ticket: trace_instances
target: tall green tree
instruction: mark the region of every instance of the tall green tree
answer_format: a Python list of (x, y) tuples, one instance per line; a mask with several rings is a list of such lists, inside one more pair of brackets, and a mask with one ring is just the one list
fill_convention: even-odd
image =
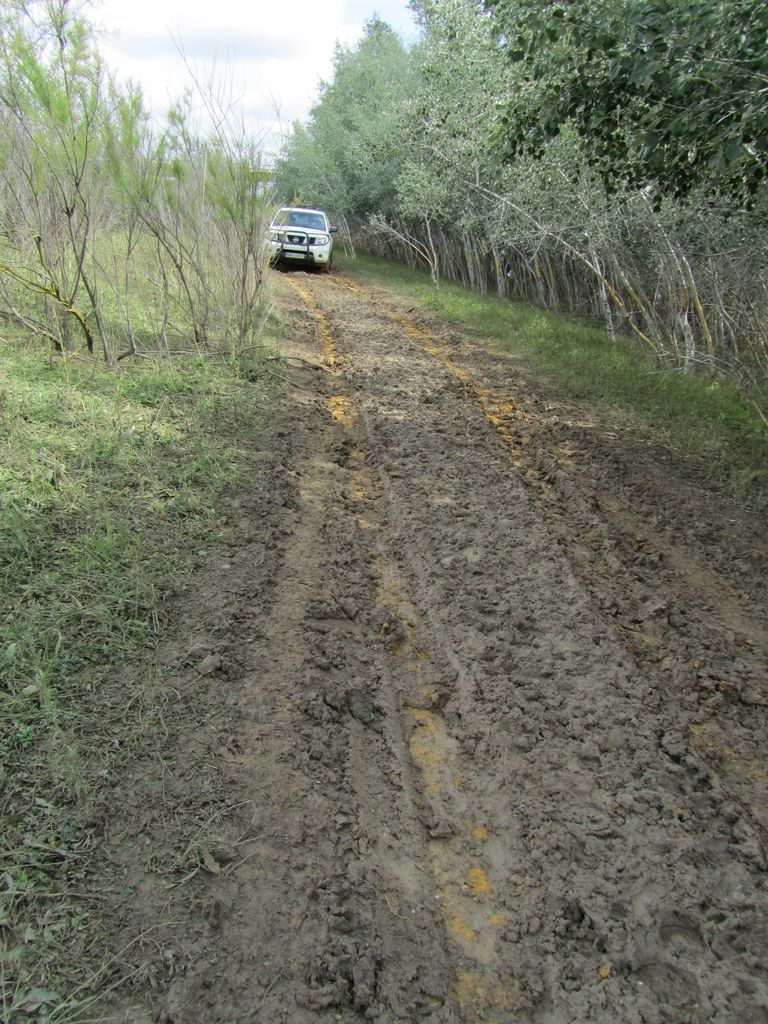
[(408, 53), (398, 36), (381, 19), (375, 18), (366, 24), (363, 39), (353, 48), (338, 47), (335, 55), (333, 80), (324, 84), (306, 126), (297, 125), (277, 165), (276, 179), (278, 191), (284, 200), (329, 207), (338, 214), (366, 215), (391, 212), (395, 205), (395, 182), (403, 159), (402, 108), (411, 87), (411, 68)]
[(768, 4), (760, 0), (485, 0), (485, 6), (494, 13), (500, 45), (522, 72), (521, 89), (504, 100), (504, 138), (508, 155), (539, 153), (544, 142), (570, 121), (584, 138), (586, 154), (608, 181), (619, 179), (638, 186), (654, 185), (665, 194), (683, 195), (701, 188), (737, 203), (750, 202), (763, 183), (768, 167)]

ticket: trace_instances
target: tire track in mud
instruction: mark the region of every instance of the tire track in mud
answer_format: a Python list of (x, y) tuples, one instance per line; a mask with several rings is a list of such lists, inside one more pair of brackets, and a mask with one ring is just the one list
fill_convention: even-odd
[[(384, 617), (370, 642), (389, 656), (383, 702), (394, 738), (405, 734), (413, 780), (409, 795), (426, 832), (426, 853), (447, 936), (453, 990), (434, 1020), (541, 1021), (755, 1021), (764, 1019), (767, 980), (758, 954), (766, 903), (760, 875), (764, 855), (750, 804), (735, 803), (688, 742), (696, 733), (686, 709), (669, 714), (681, 694), (658, 697), (671, 680), (642, 657), (629, 656), (614, 619), (582, 576), (591, 563), (561, 549), (563, 535), (541, 510), (569, 457), (567, 449), (542, 467), (528, 458), (529, 441), (515, 439), (509, 425), (515, 407), (457, 363), (441, 346), (400, 314), (372, 306), (371, 297), (339, 279), (299, 285), (343, 374), (346, 394), (334, 396), (328, 409), (350, 436), (350, 495), (363, 508), (357, 526), (372, 537), (369, 563), (379, 580), (377, 602)], [(751, 767), (753, 790), (764, 790), (758, 759)], [(378, 1020), (401, 1019), (390, 1006)], [(404, 781), (410, 767), (398, 759)]]
[[(514, 981), (501, 979), (494, 963), (494, 945), (508, 917), (494, 902), (481, 847), (490, 835), (487, 825), (476, 823), (462, 796), (456, 744), (439, 709), (452, 668), (428, 648), (429, 638), (424, 622), (408, 599), (396, 569), (387, 558), (377, 509), (382, 489), (369, 466), (365, 430), (353, 398), (335, 394), (327, 399), (330, 416), (343, 426), (348, 441), (349, 499), (360, 511), (356, 522), (368, 539), (367, 558), (375, 580), (374, 643), (385, 651), (379, 667), (380, 685), (377, 707), (382, 710), (408, 807), (406, 811), (417, 830), (404, 845), (402, 834), (377, 861), (377, 873), (389, 890), (396, 891), (397, 908), (385, 897), (390, 912), (404, 920), (397, 907), (409, 909), (415, 901), (435, 899), (448, 935), (446, 962), (448, 987), (405, 1010), (401, 996), (391, 999), (404, 980), (389, 962), (381, 970), (394, 976), (382, 988), (389, 992), (389, 1010), (398, 1014), (392, 1019), (409, 1019), (415, 1011), (421, 1017), (434, 1010), (439, 1021), (474, 1019), (497, 1021), (518, 1004)], [(312, 292), (294, 280), (290, 282), (315, 317), (327, 366), (340, 365), (330, 323), (318, 307)], [(363, 793), (370, 792), (372, 779), (365, 758), (354, 758), (353, 784)], [(422, 877), (417, 894), (402, 885), (405, 875), (423, 874), (428, 864), (432, 882)], [(467, 821), (465, 843), (455, 843), (456, 821)], [(376, 831), (369, 820), (364, 831), (376, 841)], [(402, 751), (407, 748), (411, 761), (403, 759)]]
[[(715, 765), (725, 765), (736, 797), (762, 829), (768, 828), (768, 779), (764, 747), (757, 749), (752, 734), (750, 708), (768, 708), (768, 618), (763, 589), (739, 595), (744, 579), (737, 575), (730, 581), (689, 545), (667, 541), (642, 512), (622, 504), (621, 497), (582, 488), (572, 446), (549, 438), (535, 404), (498, 377), (503, 364), (490, 358), (491, 380), (484, 378), (482, 366), (467, 366), (467, 352), (455, 350), (385, 302), (344, 278), (336, 283), (374, 305), (460, 382), (497, 434), (525, 483), (541, 498), (539, 508), (585, 586), (613, 618), (617, 631), (635, 661), (660, 666), (678, 691), (684, 681), (687, 697), (708, 704), (712, 713), (725, 701), (743, 705), (748, 721), (739, 751), (728, 746), (710, 723), (694, 723), (687, 738), (697, 753)], [(703, 615), (685, 614), (690, 592), (706, 604)], [(768, 561), (768, 551), (762, 549), (763, 562)], [(740, 730), (740, 723), (733, 721), (730, 728)]]
[(253, 809), (248, 831), (249, 854), (209, 879), (208, 928), (176, 954), (185, 971), (170, 981), (154, 1019), (176, 1024), (211, 1022), (407, 1021), (446, 1022), (457, 1020), (453, 1007), (454, 973), (425, 852), (419, 780), (410, 761), (397, 688), (386, 646), (397, 634), (394, 610), (402, 605), (369, 552), (375, 525), (376, 490), (357, 431), (334, 343), (308, 293), (302, 292), (315, 321), (325, 369), (316, 396), (307, 389), (293, 399), (304, 449), (300, 458), (277, 469), (296, 479), (295, 497), (286, 503), (285, 548), (269, 613), (252, 638), (239, 685), (227, 764)]

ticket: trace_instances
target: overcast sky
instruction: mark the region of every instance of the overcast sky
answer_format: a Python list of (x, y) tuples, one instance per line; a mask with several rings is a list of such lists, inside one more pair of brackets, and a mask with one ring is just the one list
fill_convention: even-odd
[(257, 125), (267, 137), (267, 149), (278, 148), (280, 132), (288, 128), (294, 119), (305, 120), (321, 80), (330, 78), (335, 43), (353, 45), (361, 37), (364, 23), (377, 13), (408, 43), (417, 37), (417, 29), (406, 0), (228, 0), (103, 0), (92, 11), (91, 18), (107, 32), (101, 47), (109, 67), (123, 80), (130, 78), (142, 85), (148, 107), (161, 115), (191, 80), (178, 48), (203, 80), (214, 66), (229, 80), (232, 92), (250, 125)]

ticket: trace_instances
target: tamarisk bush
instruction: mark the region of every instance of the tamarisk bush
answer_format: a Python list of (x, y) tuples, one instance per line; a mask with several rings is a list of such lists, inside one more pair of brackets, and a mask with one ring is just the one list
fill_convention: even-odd
[(256, 345), (265, 312), (266, 231), (271, 207), (270, 173), (263, 165), (259, 138), (253, 138), (215, 79), (193, 81), (194, 88), (173, 105), (162, 125), (151, 123), (138, 88), (113, 83), (100, 57), (94, 30), (78, 6), (65, 0), (5, 5), (0, 14), (0, 288), (0, 315), (61, 352), (73, 351), (81, 340), (89, 354), (99, 350), (106, 363), (147, 352), (238, 350)]

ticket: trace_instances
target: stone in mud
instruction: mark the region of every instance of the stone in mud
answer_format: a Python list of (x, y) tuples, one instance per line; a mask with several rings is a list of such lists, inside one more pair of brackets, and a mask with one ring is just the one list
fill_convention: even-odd
[(218, 670), (222, 667), (222, 658), (220, 654), (216, 653), (210, 653), (205, 657), (196, 665), (195, 670), (199, 676), (206, 676)]

